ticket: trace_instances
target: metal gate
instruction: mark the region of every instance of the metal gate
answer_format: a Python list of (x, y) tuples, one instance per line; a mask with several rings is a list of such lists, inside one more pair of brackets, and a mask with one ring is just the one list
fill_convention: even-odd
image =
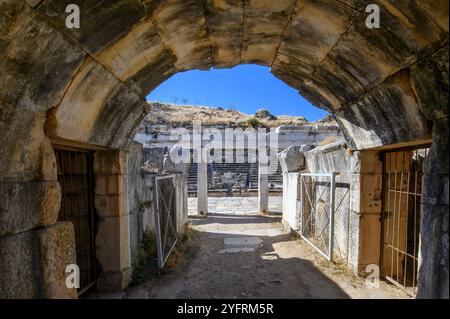
[(156, 177), (156, 198), (155, 221), (156, 235), (157, 245), (158, 265), (159, 268), (163, 268), (169, 256), (176, 244), (178, 239), (178, 233), (176, 223), (176, 209), (175, 178), (174, 174), (167, 176), (160, 176)]
[(58, 181), (61, 187), (62, 194), (60, 211), (58, 217), (58, 221), (68, 221), (73, 222), (75, 233), (76, 262), (80, 269), (80, 288), (77, 293), (80, 295), (96, 284), (97, 276), (97, 264), (95, 254), (95, 244), (96, 218), (94, 208), (94, 187), (93, 164), (93, 153), (86, 150), (76, 149), (59, 146), (55, 146), (55, 151), (57, 166)]
[(300, 207), (301, 237), (311, 245), (321, 254), (329, 260), (333, 260), (334, 232), (335, 193), (335, 173), (324, 174), (302, 173), (300, 176), (300, 193), (301, 203)]
[(390, 151), (383, 153), (383, 196), (382, 227), (382, 246), (381, 263), (382, 275), (388, 280), (403, 289), (411, 295), (415, 297), (417, 290), (418, 260), (418, 254), (420, 234), (420, 205), (422, 193), (422, 171), (423, 163), (428, 154), (428, 148), (416, 148)]

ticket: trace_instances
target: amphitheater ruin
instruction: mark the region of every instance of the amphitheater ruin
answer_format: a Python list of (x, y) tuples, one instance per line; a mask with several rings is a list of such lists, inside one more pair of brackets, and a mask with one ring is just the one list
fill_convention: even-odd
[[(449, 298), (448, 159), (448, 0), (412, 0), (402, 1), (380, 0), (164, 0), (0, 0), (0, 264), (0, 298), (77, 298), (90, 289), (101, 291), (121, 291), (129, 286), (146, 231), (152, 230), (169, 241), (158, 244), (158, 266), (162, 266), (188, 220), (189, 202), (196, 198), (195, 214), (208, 221), (208, 197), (251, 196), (257, 198), (256, 213), (269, 214), (269, 194), (282, 197), (282, 226), (313, 246), (324, 259), (340, 261), (356, 275), (365, 276), (369, 265), (378, 266), (382, 277), (417, 298)], [(242, 64), (256, 64), (270, 67), (271, 73), (299, 92), (314, 105), (333, 114), (337, 126), (307, 123), (281, 124), (257, 136), (258, 148), (228, 146), (223, 140), (224, 153), (206, 151), (206, 160), (173, 162), (173, 156), (194, 153), (216, 139), (210, 136), (230, 128), (252, 128), (252, 124), (202, 124), (200, 145), (182, 150), (167, 137), (175, 127), (165, 121), (146, 123), (153, 106), (146, 101), (147, 94), (176, 73), (195, 69), (228, 68)], [(68, 28), (66, 7), (77, 3), (81, 12), (80, 28)], [(81, 283), (77, 290), (67, 285), (67, 266), (76, 264), (81, 269)], [(380, 9), (381, 20), (379, 28), (367, 28), (367, 5), (376, 4)], [(234, 166), (207, 159), (211, 157), (222, 159), (230, 149), (233, 163), (239, 150), (248, 162)], [(184, 127), (186, 133), (194, 135), (195, 127)], [(277, 148), (269, 147), (272, 140), (277, 142)], [(257, 133), (265, 124), (257, 124)], [(275, 163), (275, 171), (266, 170)]]

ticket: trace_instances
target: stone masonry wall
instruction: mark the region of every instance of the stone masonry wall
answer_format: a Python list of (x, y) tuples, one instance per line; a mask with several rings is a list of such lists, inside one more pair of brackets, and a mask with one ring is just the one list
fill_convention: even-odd
[[(295, 89), (312, 103), (333, 113), (340, 124), (348, 144), (352, 149), (359, 150), (420, 140), (432, 136), (433, 144), (425, 169), (422, 225), (422, 262), (418, 296), (422, 298), (449, 298), (448, 221), (448, 62), (449, 1), (445, 0), (425, 1), (376, 1), (383, 15), (381, 28), (369, 30), (366, 25), (365, 1), (294, 0), (280, 1), (150, 1), (132, 0), (100, 1), (83, 1), (83, 28), (70, 30), (65, 27), (66, 14), (65, 9), (72, 0), (0, 0), (0, 131), (0, 247), (0, 268), (4, 279), (13, 274), (4, 270), (9, 250), (5, 245), (12, 242), (33, 254), (35, 241), (25, 240), (39, 229), (55, 230), (54, 208), (49, 203), (60, 205), (57, 182), (43, 173), (42, 166), (48, 136), (119, 150), (126, 150), (148, 109), (145, 99), (149, 92), (175, 73), (193, 69), (208, 69), (212, 67), (230, 67), (245, 63), (255, 63), (268, 66), (273, 74)], [(40, 291), (49, 291), (45, 273), (35, 277), (36, 267), (16, 264), (22, 281), (19, 286), (38, 287)]]

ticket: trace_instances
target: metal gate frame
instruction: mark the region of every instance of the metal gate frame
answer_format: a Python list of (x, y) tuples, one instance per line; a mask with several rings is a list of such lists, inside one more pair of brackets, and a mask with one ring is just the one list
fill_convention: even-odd
[[(97, 223), (97, 216), (95, 211), (94, 198), (94, 191), (95, 185), (93, 167), (93, 151), (65, 146), (57, 145), (53, 145), (57, 165), (58, 179), (62, 193), (60, 210), (58, 214), (58, 221), (69, 221), (73, 224), (75, 232), (76, 250), (76, 260), (77, 264), (80, 268), (80, 282), (81, 286), (76, 293), (80, 296), (96, 284), (98, 275), (97, 261), (96, 256), (95, 238)], [(85, 201), (81, 200), (80, 196), (86, 196)]]
[[(171, 174), (173, 175), (159, 176), (155, 177), (156, 202), (155, 213), (155, 227), (158, 263), (158, 267), (162, 269), (178, 241), (178, 233), (176, 224), (176, 220), (172, 220), (171, 212), (172, 214), (172, 209), (176, 209), (176, 205), (173, 205), (175, 201), (175, 175)], [(169, 179), (173, 180), (172, 181), (173, 187), (170, 196), (170, 202), (168, 206), (164, 199), (161, 192), (160, 181)], [(168, 251), (165, 250), (167, 243), (167, 237), (169, 226), (172, 227), (172, 231), (174, 232), (175, 238), (174, 242), (170, 244), (170, 247)], [(161, 223), (162, 221), (161, 214), (167, 213), (167, 219), (164, 230), (164, 238), (162, 238)]]
[[(305, 185), (304, 182), (304, 177), (329, 177), (328, 187), (329, 184), (330, 192), (328, 218), (329, 239), (328, 237), (328, 251), (326, 252), (323, 251), (311, 241), (307, 237), (304, 233), (305, 228), (304, 213), (304, 204), (300, 205), (300, 220), (301, 224), (300, 234), (301, 238), (307, 242), (329, 261), (333, 261), (334, 239), (334, 224), (335, 202), (335, 179), (337, 172), (331, 173), (300, 173), (300, 197), (302, 201), (304, 197), (303, 190)], [(307, 191), (306, 193), (310, 205), (314, 212), (316, 211), (316, 206), (318, 202), (317, 199), (313, 206), (311, 196)], [(323, 190), (318, 198), (319, 200), (323, 194)]]
[[(383, 172), (383, 189), (381, 223), (381, 230), (380, 261), (381, 275), (387, 280), (413, 297), (417, 294), (417, 279), (419, 264), (420, 229), (417, 230), (420, 224), (420, 217), (421, 213), (420, 200), (422, 196), (422, 182), (423, 166), (418, 170), (412, 170), (409, 166), (411, 159), (423, 155), (423, 161), (428, 156), (430, 144), (394, 149), (382, 152)], [(408, 234), (409, 218), (413, 218), (413, 252), (409, 252), (408, 239)], [(402, 203), (406, 205), (406, 225), (400, 224)], [(390, 250), (390, 271), (386, 271), (385, 266), (386, 250)], [(408, 265), (412, 267), (412, 282), (408, 282)], [(399, 260), (403, 257), (405, 262), (401, 269), (399, 269)], [(405, 227), (404, 238), (399, 236), (401, 227)], [(411, 158), (405, 158), (406, 153), (411, 151)], [(399, 247), (401, 241), (405, 243), (405, 248)], [(410, 205), (414, 207), (413, 212), (410, 216)], [(409, 161), (407, 171), (405, 170), (406, 160)], [(393, 203), (394, 207), (394, 211), (388, 211)], [(399, 155), (401, 163), (400, 168), (398, 167)], [(394, 274), (394, 262), (396, 265), (396, 271)], [(393, 168), (392, 160), (396, 164)], [(406, 180), (406, 186), (402, 184)], [(387, 164), (388, 159), (391, 162)], [(410, 188), (412, 185), (414, 189)], [(392, 227), (390, 224), (392, 220)]]

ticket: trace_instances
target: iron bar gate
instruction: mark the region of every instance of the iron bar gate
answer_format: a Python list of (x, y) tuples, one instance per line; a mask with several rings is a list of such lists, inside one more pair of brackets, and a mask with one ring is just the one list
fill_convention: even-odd
[(176, 208), (175, 179), (175, 175), (170, 175), (166, 176), (160, 176), (156, 177), (156, 198), (155, 221), (156, 235), (157, 245), (158, 265), (159, 268), (163, 268), (169, 256), (176, 244), (178, 239), (178, 234), (176, 220)]
[(411, 149), (394, 150), (383, 153), (383, 199), (382, 222), (382, 238), (381, 271), (383, 276), (389, 281), (403, 289), (414, 297), (417, 291), (418, 259), (418, 253), (420, 237), (420, 205), (422, 193), (422, 171), (423, 163), (429, 153), (427, 147)]
[(302, 173), (300, 176), (300, 196), (301, 200), (300, 211), (300, 224), (301, 229), (300, 234), (303, 239), (311, 245), (322, 255), (328, 260), (333, 260), (334, 240), (334, 223), (335, 201), (335, 173)]
[(58, 181), (60, 185), (62, 194), (60, 211), (58, 217), (58, 221), (68, 221), (73, 222), (75, 233), (76, 262), (80, 269), (80, 287), (77, 293), (80, 295), (96, 284), (98, 270), (95, 253), (95, 248), (96, 218), (94, 206), (94, 186), (93, 163), (93, 153), (87, 150), (77, 149), (60, 146), (54, 146), (56, 158), (57, 166)]

